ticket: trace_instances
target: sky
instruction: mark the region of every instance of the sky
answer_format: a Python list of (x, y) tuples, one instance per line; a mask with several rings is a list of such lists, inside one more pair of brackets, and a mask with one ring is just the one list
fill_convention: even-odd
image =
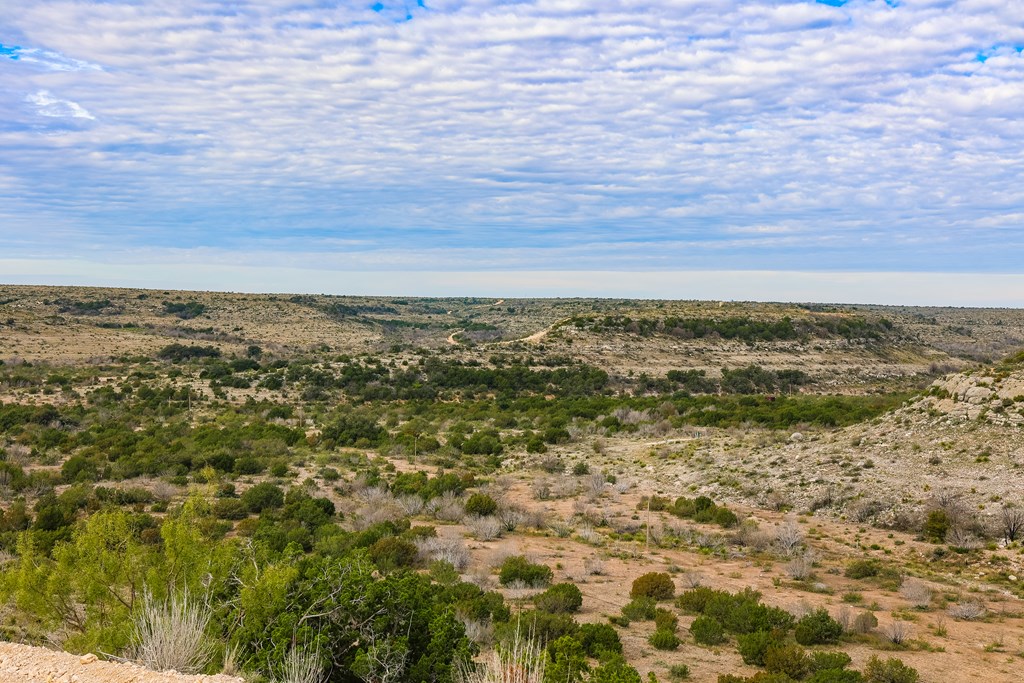
[(757, 0), (381, 0), (367, 3), (312, 0), (0, 0), (0, 282), (379, 294), (576, 295), (1024, 306), (1024, 0), (761, 1)]

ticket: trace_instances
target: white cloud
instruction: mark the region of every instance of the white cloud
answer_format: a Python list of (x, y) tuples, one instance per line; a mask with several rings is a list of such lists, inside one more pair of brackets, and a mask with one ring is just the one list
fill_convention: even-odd
[[(673, 261), (700, 268), (713, 253), (731, 267), (800, 268), (804, 262), (830, 267), (972, 270), (1022, 267), (1024, 247), (1005, 236), (1022, 227), (1024, 158), (1024, 4), (1000, 2), (851, 2), (838, 8), (816, 3), (664, 0), (547, 1), (439, 0), (419, 9), (414, 2), (385, 2), (379, 14), (358, 3), (186, 0), (173, 3), (39, 1), (13, 4), (0, 19), (37, 50), (89, 68), (28, 70), (9, 60), (0, 65), (0, 115), (4, 97), (21, 97), (63, 134), (55, 136), (35, 118), (0, 128), (0, 156), (17, 155), (17, 181), (0, 186), (0, 199), (22, 224), (38, 223), (35, 254), (101, 243), (111, 248), (202, 246), (308, 254), (310, 244), (330, 244), (347, 267), (371, 267), (429, 257), (455, 269), (477, 263), (626, 269)], [(48, 226), (59, 215), (79, 229), (81, 239), (56, 243)]]
[(26, 101), (36, 107), (38, 113), (43, 116), (55, 118), (80, 118), (92, 120), (96, 118), (77, 103), (55, 97), (49, 91), (41, 90), (26, 96)]

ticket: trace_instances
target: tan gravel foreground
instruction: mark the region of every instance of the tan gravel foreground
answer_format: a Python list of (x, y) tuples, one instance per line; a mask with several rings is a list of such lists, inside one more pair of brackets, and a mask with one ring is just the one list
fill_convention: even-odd
[(154, 672), (133, 664), (111, 662), (96, 659), (94, 655), (82, 656), (14, 643), (0, 642), (0, 682), (7, 683), (243, 683), (243, 679), (224, 675), (188, 675), (175, 672)]

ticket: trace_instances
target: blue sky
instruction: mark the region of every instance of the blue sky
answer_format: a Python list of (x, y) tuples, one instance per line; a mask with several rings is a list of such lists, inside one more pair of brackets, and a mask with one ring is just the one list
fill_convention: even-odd
[[(1024, 3), (1001, 0), (802, 2), (623, 0), (329, 2), (325, 0), (179, 0), (169, 3), (124, 0), (7, 2), (0, 14), (0, 281), (418, 294), (448, 293), (455, 282), (469, 294), (588, 294), (687, 297), (697, 294), (684, 273), (717, 272), (707, 297), (815, 299), (835, 291), (833, 300), (943, 303), (996, 272), (1015, 284), (997, 298), (979, 286), (974, 303), (1024, 303)], [(871, 273), (904, 274), (903, 284), (876, 291)], [(796, 288), (771, 288), (787, 276)]]

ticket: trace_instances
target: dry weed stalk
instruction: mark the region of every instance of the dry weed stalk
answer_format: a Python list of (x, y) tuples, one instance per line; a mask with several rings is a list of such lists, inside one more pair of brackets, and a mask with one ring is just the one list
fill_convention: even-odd
[(511, 643), (505, 646), (500, 646), (491, 651), (490, 655), (475, 665), (471, 663), (466, 664), (459, 669), (456, 678), (457, 683), (543, 683), (547, 659), (546, 651), (533, 637), (523, 637), (517, 629), (516, 635)]
[(326, 674), (321, 659), (319, 647), (311, 649), (304, 647), (292, 647), (288, 652), (282, 664), (280, 676), (276, 679), (278, 683), (323, 683), (326, 679)]
[(205, 604), (192, 598), (186, 590), (179, 596), (174, 595), (161, 602), (156, 601), (148, 590), (143, 597), (142, 606), (134, 621), (132, 654), (131, 659), (154, 671), (174, 670), (179, 672), (193, 674), (200, 673), (212, 654), (205, 633), (211, 613)]

